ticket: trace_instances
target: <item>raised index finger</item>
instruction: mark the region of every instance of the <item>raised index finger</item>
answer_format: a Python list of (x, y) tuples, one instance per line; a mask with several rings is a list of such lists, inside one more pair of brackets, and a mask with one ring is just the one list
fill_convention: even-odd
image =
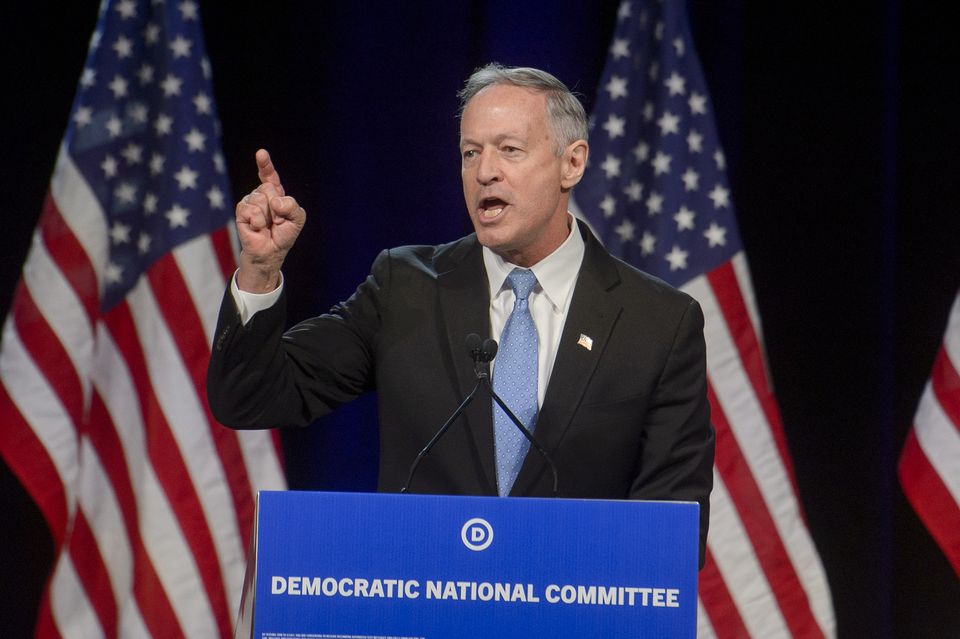
[(261, 183), (271, 184), (282, 189), (279, 175), (274, 166), (268, 152), (264, 149), (259, 149), (256, 153), (256, 158), (258, 169), (258, 175)]

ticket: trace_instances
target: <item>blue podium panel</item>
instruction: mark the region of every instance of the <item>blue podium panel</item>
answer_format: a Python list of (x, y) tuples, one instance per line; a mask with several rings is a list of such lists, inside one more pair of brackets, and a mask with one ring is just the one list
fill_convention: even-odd
[(473, 638), (696, 637), (698, 506), (692, 503), (291, 492), (263, 492), (259, 495), (254, 590), (253, 636), (259, 639), (400, 638), (448, 639)]

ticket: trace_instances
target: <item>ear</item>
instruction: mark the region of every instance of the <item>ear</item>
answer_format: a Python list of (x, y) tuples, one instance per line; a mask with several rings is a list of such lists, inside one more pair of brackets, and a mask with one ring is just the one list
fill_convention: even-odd
[(576, 185), (581, 179), (584, 173), (588, 157), (589, 151), (588, 143), (584, 140), (580, 139), (571, 143), (564, 151), (561, 178), (561, 186), (565, 189), (569, 189)]

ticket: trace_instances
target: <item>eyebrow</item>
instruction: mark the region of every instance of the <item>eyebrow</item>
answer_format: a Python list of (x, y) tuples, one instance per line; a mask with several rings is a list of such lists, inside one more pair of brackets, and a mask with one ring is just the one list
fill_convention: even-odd
[[(507, 140), (515, 140), (521, 143), (526, 143), (528, 139), (518, 134), (510, 133), (503, 133), (498, 135), (494, 138), (494, 142), (497, 146)], [(461, 137), (459, 145), (461, 147), (469, 144), (480, 145), (480, 143), (470, 138)]]

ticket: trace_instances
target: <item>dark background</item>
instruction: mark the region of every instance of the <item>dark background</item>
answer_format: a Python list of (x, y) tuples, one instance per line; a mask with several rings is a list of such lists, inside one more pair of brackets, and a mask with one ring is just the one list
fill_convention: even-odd
[[(764, 337), (807, 518), (831, 584), (840, 637), (960, 637), (960, 582), (901, 494), (895, 462), (932, 364), (960, 278), (957, 152), (960, 148), (956, 26), (928, 3), (780, 3), (695, 0), (689, 3), (696, 44), (707, 76), (764, 328)], [(350, 294), (379, 250), (390, 245), (449, 241), (470, 230), (460, 194), (455, 92), (472, 69), (490, 60), (546, 68), (583, 94), (589, 111), (614, 25), (616, 2), (302, 2), (200, 2), (235, 197), (256, 185), (254, 150), (269, 147), (287, 186), (309, 212), (309, 222), (285, 269), (293, 320), (317, 313)], [(2, 132), (3, 221), (5, 249), (0, 256), (0, 315), (5, 315), (39, 214), (96, 18), (97, 1), (12, 3), (4, 10)], [(0, 620), (4, 637), (28, 636), (53, 549), (41, 518), (8, 469), (0, 464), (3, 549), (0, 553)], [(321, 426), (284, 438), (291, 483), (295, 488), (372, 489), (376, 437), (367, 397)]]

